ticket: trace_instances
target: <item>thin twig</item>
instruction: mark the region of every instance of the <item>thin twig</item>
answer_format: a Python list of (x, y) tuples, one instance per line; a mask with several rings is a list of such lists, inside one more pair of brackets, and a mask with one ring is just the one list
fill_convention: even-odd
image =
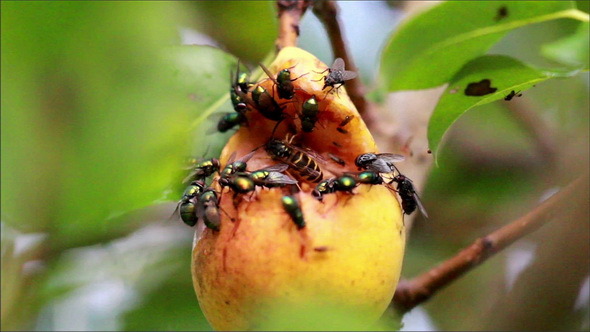
[(394, 296), (393, 305), (401, 312), (406, 312), (428, 299), (438, 291), (467, 272), (483, 262), (496, 253), (526, 235), (536, 230), (553, 218), (559, 210), (561, 205), (568, 203), (571, 199), (583, 186), (588, 184), (589, 177), (585, 175), (575, 180), (558, 193), (548, 199), (524, 216), (499, 229), (488, 235), (478, 239), (471, 245), (461, 251), (456, 255), (425, 273), (408, 281), (403, 281), (399, 283)]
[[(322, 23), (327, 32), (335, 58), (342, 58), (346, 65), (347, 69), (359, 72), (353, 60), (349, 53), (344, 41), (343, 34), (338, 19), (338, 8), (335, 2), (330, 0), (319, 0), (314, 3), (313, 10), (314, 13)], [(367, 102), (364, 96), (365, 92), (365, 88), (361, 81), (359, 76), (346, 83), (346, 88), (351, 100), (354, 104), (361, 115), (364, 117), (368, 107)]]
[(300, 31), (299, 24), (301, 18), (311, 3), (311, 0), (277, 0), (279, 23), (279, 34), (276, 43), (277, 52), (278, 51), (285, 47), (292, 46), (296, 46)]

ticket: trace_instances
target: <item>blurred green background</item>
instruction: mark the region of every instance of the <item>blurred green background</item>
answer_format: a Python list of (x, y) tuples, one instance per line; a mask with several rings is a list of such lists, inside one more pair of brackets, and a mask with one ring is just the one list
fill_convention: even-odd
[[(277, 28), (275, 3), (259, 1), (223, 2), (1, 2), (1, 78), (1, 196), (2, 264), (1, 297), (2, 330), (209, 330), (193, 292), (190, 271), (190, 254), (193, 231), (176, 218), (170, 218), (179, 197), (183, 160), (190, 156), (217, 155), (230, 134), (208, 134), (214, 123), (208, 116), (213, 112), (232, 111), (227, 95), (229, 72), (239, 58), (252, 69), (274, 49)], [(548, 81), (527, 91), (522, 98), (544, 123), (557, 149), (551, 161), (540, 156), (530, 135), (510, 115), (504, 102), (490, 103), (467, 113), (453, 126), (439, 158), (440, 167), (431, 169), (422, 197), (431, 219), (417, 219), (408, 244), (403, 275), (410, 278), (457, 252), (477, 238), (526, 213), (543, 197), (588, 170), (589, 130), (589, 79), (587, 70), (569, 79)], [(588, 199), (583, 197), (562, 214), (562, 222), (550, 224), (501, 253), (404, 317), (404, 330), (550, 329), (554, 330), (589, 329), (589, 260)], [(373, 89), (384, 42), (411, 10), (403, 2), (339, 2), (347, 41), (364, 82)], [(543, 55), (543, 46), (573, 34), (581, 24), (572, 20), (557, 20), (515, 29), (491, 49), (490, 53), (509, 55), (538, 66), (553, 66), (557, 63)], [(316, 17), (309, 12), (302, 19), (300, 46), (330, 64), (332, 56), (327, 37)], [(588, 12), (588, 1), (577, 1), (580, 9)], [(182, 45), (209, 45), (213, 47), (191, 47)]]

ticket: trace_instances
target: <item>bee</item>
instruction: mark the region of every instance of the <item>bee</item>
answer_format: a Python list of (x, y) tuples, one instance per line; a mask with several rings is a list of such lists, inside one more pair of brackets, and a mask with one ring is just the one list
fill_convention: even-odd
[(265, 72), (272, 81), (276, 85), (279, 98), (283, 99), (287, 99), (289, 100), (293, 98), (295, 94), (294, 92), (295, 88), (292, 82), (295, 81), (301, 77), (307, 75), (307, 73), (300, 76), (294, 79), (291, 79), (291, 74), (290, 69), (292, 67), (281, 70), (277, 75), (276, 80), (272, 74), (263, 64), (259, 64), (260, 66)]
[(414, 188), (412, 181), (408, 178), (401, 174), (399, 174), (394, 177), (390, 183), (395, 182), (397, 186), (397, 191), (400, 197), (402, 202), (402, 206), (404, 213), (408, 215), (415, 211), (416, 207), (418, 207), (421, 213), (428, 219), (428, 214), (423, 206), (419, 197)]
[(272, 158), (287, 164), (296, 171), (298, 176), (303, 179), (314, 183), (322, 180), (323, 174), (316, 161), (310, 156), (310, 152), (304, 150), (296, 147), (288, 143), (278, 139), (273, 138), (266, 144), (265, 149)]
[(521, 97), (522, 95), (521, 91), (514, 92), (516, 91), (512, 90), (507, 96), (506, 95), (504, 99), (505, 101), (509, 101), (511, 100), (515, 97)]
[(197, 161), (193, 161), (194, 166), (189, 167), (193, 169), (189, 174), (182, 182), (185, 183), (191, 181), (195, 181), (202, 180), (210, 176), (216, 172), (218, 172), (220, 168), (220, 164), (219, 160), (215, 158), (210, 158), (212, 159), (207, 159), (199, 162)]
[(360, 169), (370, 170), (379, 173), (391, 173), (395, 168), (394, 163), (403, 161), (406, 158), (403, 156), (398, 154), (386, 153), (377, 154), (371, 153), (367, 153), (357, 156), (355, 161), (355, 165)]
[[(324, 81), (324, 85), (322, 91), (328, 87), (332, 88), (328, 92), (328, 93), (335, 89), (337, 89), (341, 86), (344, 85), (345, 81), (353, 79), (357, 76), (357, 72), (349, 71), (345, 70), (345, 64), (343, 58), (336, 58), (332, 66), (319, 73), (322, 74), (328, 70), (328, 74), (323, 77)], [(338, 84), (338, 87), (334, 86)]]
[(204, 183), (200, 181), (194, 181), (186, 188), (181, 199), (178, 204), (173, 214), (173, 215), (179, 212), (181, 218), (185, 224), (192, 227), (197, 223), (198, 219), (196, 212), (197, 204), (197, 200), (200, 194), (204, 191), (205, 187)]
[(199, 219), (202, 218), (204, 222), (205, 226), (215, 231), (219, 231), (221, 222), (220, 217), (219, 199), (218, 194), (213, 188), (206, 188), (201, 194), (198, 199), (197, 203), (197, 215)]
[(284, 210), (285, 210), (297, 227), (299, 229), (303, 229), (306, 225), (302, 211), (299, 203), (295, 197), (286, 195), (287, 196), (282, 196), (281, 200), (283, 205)]
[(288, 169), (289, 165), (285, 164), (279, 164), (272, 166), (268, 167), (258, 170), (254, 171), (249, 174), (255, 185), (268, 188), (281, 187), (288, 185), (297, 184), (296, 180), (282, 173)]
[(305, 101), (302, 106), (302, 110), (300, 116), (302, 131), (307, 132), (312, 132), (318, 119), (319, 105), (314, 95), (312, 97)]

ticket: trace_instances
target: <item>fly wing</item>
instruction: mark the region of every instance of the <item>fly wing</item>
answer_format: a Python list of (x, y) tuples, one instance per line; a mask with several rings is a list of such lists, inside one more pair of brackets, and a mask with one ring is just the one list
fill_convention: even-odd
[(342, 80), (345, 81), (353, 79), (357, 77), (357, 72), (351, 71), (344, 71), (342, 75)]
[(277, 164), (275, 165), (269, 166), (262, 169), (260, 170), (263, 170), (271, 172), (276, 172), (281, 173), (287, 170), (289, 166), (288, 164)]
[(377, 159), (369, 165), (366, 168), (370, 170), (379, 173), (391, 173), (392, 171), (392, 167), (385, 161), (381, 159)]
[(277, 80), (273, 77), (272, 73), (261, 63), (259, 63), (259, 65), (267, 75), (273, 82), (274, 83), (278, 85), (278, 84)]
[(265, 182), (269, 183), (280, 184), (286, 184), (284, 185), (291, 184), (295, 184), (299, 183), (296, 180), (285, 174), (277, 172), (270, 172), (268, 176), (265, 180)]
[(400, 162), (405, 160), (405, 158), (403, 155), (388, 153), (380, 153), (382, 154), (377, 154), (378, 158), (383, 160), (387, 162), (388, 163)]
[(428, 219), (429, 217), (419, 197), (417, 193), (414, 192), (413, 196), (421, 213), (425, 216), (424, 217)]
[(343, 59), (341, 58), (336, 58), (331, 68), (332, 71), (344, 71), (345, 67), (345, 64)]
[(226, 167), (234, 161), (237, 154), (237, 153), (235, 150), (230, 156), (227, 162)]
[[(251, 151), (251, 152), (245, 155), (239, 159), (240, 161), (244, 162), (248, 162), (252, 157), (255, 153), (257, 151)], [(234, 151), (234, 153), (232, 155), (236, 153)]]

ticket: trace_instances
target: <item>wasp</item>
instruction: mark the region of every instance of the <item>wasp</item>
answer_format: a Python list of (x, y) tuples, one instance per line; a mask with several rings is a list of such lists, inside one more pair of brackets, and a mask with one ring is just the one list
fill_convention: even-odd
[(281, 200), (283, 205), (284, 210), (285, 210), (297, 227), (299, 229), (303, 229), (306, 225), (302, 211), (299, 203), (294, 196), (285, 195), (287, 196), (282, 196)]
[[(328, 74), (323, 77), (324, 81), (324, 85), (322, 91), (328, 87), (332, 87), (328, 93), (335, 89), (337, 89), (341, 86), (344, 85), (345, 81), (353, 79), (357, 76), (357, 73), (353, 71), (349, 71), (345, 70), (345, 64), (343, 58), (336, 58), (332, 66), (319, 73), (322, 74), (328, 71)], [(338, 84), (338, 87), (334, 86)]]
[(265, 149), (272, 158), (289, 165), (297, 174), (301, 178), (314, 183), (322, 180), (323, 174), (316, 161), (310, 155), (311, 151), (306, 151), (288, 143), (278, 139), (273, 138), (265, 145)]
[(419, 197), (415, 190), (415, 189), (411, 180), (402, 174), (399, 174), (394, 177), (390, 183), (395, 182), (397, 187), (397, 191), (400, 197), (402, 202), (402, 206), (404, 213), (408, 215), (415, 211), (416, 207), (418, 207), (421, 213), (428, 219), (428, 214), (423, 206)]
[(202, 180), (210, 176), (216, 172), (218, 172), (220, 168), (220, 164), (219, 160), (215, 158), (210, 158), (212, 159), (207, 159), (199, 162), (197, 161), (193, 162), (194, 166), (189, 167), (193, 169), (189, 174), (182, 182), (185, 183), (191, 181), (195, 181)]
[(197, 223), (198, 219), (196, 212), (197, 202), (198, 196), (203, 192), (205, 188), (205, 184), (201, 181), (194, 181), (186, 188), (181, 199), (178, 204), (173, 214), (180, 212), (180, 216), (184, 223), (189, 226), (193, 226)]
[(300, 76), (294, 79), (291, 79), (291, 74), (290, 69), (292, 67), (281, 70), (277, 75), (276, 80), (272, 74), (263, 64), (259, 64), (260, 66), (265, 72), (272, 81), (276, 85), (279, 98), (289, 100), (293, 98), (295, 94), (295, 88), (292, 82), (296, 81), (298, 79), (303, 76), (307, 75), (307, 73)]
[(394, 163), (403, 161), (406, 158), (403, 156), (398, 154), (386, 153), (377, 154), (371, 153), (367, 153), (357, 156), (355, 161), (355, 165), (360, 169), (370, 170), (379, 173), (391, 173), (395, 168)]
[(318, 103), (314, 95), (307, 100), (303, 103), (301, 112), (300, 116), (302, 131), (307, 132), (312, 132), (318, 119), (319, 107)]
[(220, 217), (220, 213), (219, 200), (218, 193), (212, 188), (206, 188), (199, 197), (197, 201), (197, 214), (198, 218), (203, 218), (205, 226), (215, 231), (219, 231), (221, 222)]

